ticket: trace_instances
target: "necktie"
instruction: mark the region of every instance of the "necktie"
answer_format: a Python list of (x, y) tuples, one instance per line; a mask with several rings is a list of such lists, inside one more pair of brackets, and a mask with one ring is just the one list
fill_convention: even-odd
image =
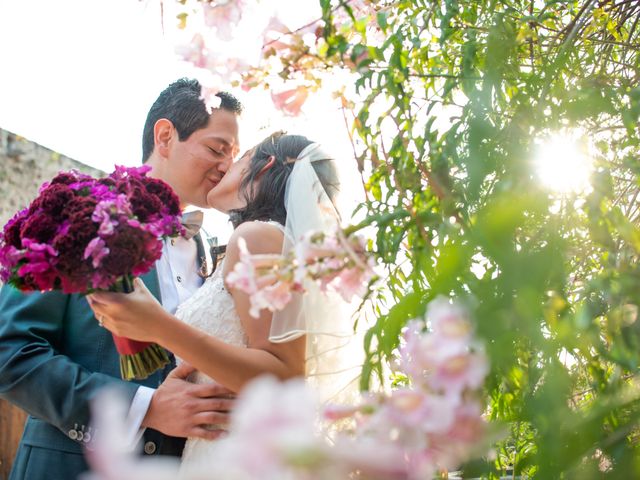
[(182, 217), (181, 222), (186, 231), (184, 238), (190, 239), (196, 235), (199, 231), (202, 225), (203, 219), (203, 212), (199, 210), (194, 210), (187, 212), (183, 213)]

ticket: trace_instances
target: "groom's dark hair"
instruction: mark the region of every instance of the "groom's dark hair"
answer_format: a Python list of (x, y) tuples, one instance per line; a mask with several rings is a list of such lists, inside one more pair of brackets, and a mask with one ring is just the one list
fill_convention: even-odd
[[(170, 120), (176, 129), (180, 141), (184, 141), (189, 138), (191, 134), (207, 125), (210, 117), (202, 95), (202, 85), (195, 79), (181, 78), (168, 86), (165, 90), (161, 92), (149, 111), (144, 125), (142, 147), (142, 162), (146, 163), (154, 149), (154, 125), (160, 119), (164, 118)], [(220, 108), (236, 114), (242, 113), (242, 103), (230, 93), (221, 91), (215, 95), (221, 99)]]

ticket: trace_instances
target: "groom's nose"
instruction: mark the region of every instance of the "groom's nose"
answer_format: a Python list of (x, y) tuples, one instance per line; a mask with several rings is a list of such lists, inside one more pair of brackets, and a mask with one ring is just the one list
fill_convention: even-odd
[(224, 158), (224, 160), (219, 163), (217, 168), (221, 175), (225, 175), (233, 161), (233, 157), (229, 155)]

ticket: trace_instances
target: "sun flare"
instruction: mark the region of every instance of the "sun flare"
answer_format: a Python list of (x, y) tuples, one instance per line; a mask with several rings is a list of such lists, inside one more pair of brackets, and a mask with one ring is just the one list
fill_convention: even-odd
[(559, 193), (582, 192), (590, 187), (589, 181), (592, 171), (592, 159), (587, 153), (585, 145), (576, 137), (566, 134), (556, 134), (540, 142), (535, 151), (534, 165), (539, 179), (548, 188)]

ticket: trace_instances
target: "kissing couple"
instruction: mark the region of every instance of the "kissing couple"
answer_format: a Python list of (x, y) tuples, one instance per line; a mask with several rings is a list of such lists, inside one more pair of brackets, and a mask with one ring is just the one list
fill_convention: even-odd
[[(355, 386), (359, 369), (347, 357), (351, 327), (339, 303), (323, 298), (314, 290), (298, 295), (281, 311), (261, 310), (257, 319), (251, 316), (249, 295), (228, 285), (225, 280), (240, 258), (239, 240), (243, 239), (252, 254), (279, 254), (291, 251), (304, 233), (317, 230), (332, 231), (341, 220), (335, 205), (340, 186), (337, 162), (314, 142), (300, 135), (273, 134), (240, 156), (238, 135), (242, 106), (230, 93), (219, 92), (219, 107), (210, 110), (201, 96), (202, 87), (196, 80), (181, 79), (168, 86), (151, 106), (143, 131), (143, 162), (152, 168), (147, 175), (166, 181), (179, 197), (182, 210), (188, 207), (212, 208), (228, 214), (234, 227), (222, 262), (207, 269), (203, 236), (190, 227), (186, 236), (166, 240), (154, 269), (134, 282), (135, 290), (129, 294), (100, 292), (87, 296), (52, 292), (24, 294), (6, 284), (0, 292), (0, 396), (25, 410), (29, 415), (9, 480), (73, 479), (88, 468), (82, 451), (99, 432), (92, 431), (89, 408), (91, 400), (106, 386), (118, 387), (129, 402), (127, 425), (132, 445), (141, 439), (144, 455), (181, 455), (184, 468), (204, 466), (229, 420), (235, 397), (254, 378), (267, 374), (283, 380), (303, 376), (318, 390), (323, 401), (334, 400)], [(140, 381), (126, 382), (120, 379), (118, 356), (110, 332), (132, 339), (156, 343), (169, 351), (175, 364)]]

